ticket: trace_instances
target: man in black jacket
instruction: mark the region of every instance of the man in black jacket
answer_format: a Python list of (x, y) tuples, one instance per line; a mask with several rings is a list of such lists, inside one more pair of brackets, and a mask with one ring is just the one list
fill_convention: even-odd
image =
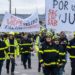
[(61, 56), (61, 61), (63, 64), (60, 68), (59, 74), (62, 75), (63, 75), (64, 70), (67, 60), (66, 58), (67, 54), (67, 49), (66, 48), (68, 44), (68, 40), (65, 33), (62, 31), (61, 33), (60, 31), (60, 36), (59, 41), (60, 51), (59, 55)]
[(14, 33), (13, 32), (9, 33), (9, 37), (5, 40), (5, 42), (8, 47), (8, 53), (7, 51), (8, 57), (6, 61), (6, 66), (7, 74), (9, 74), (10, 66), (10, 61), (11, 63), (11, 75), (14, 75), (15, 67), (15, 58), (17, 57), (18, 53), (18, 43), (15, 37), (14, 38)]
[(27, 69), (26, 61), (27, 62), (28, 60), (28, 68), (31, 69), (31, 54), (32, 46), (32, 42), (30, 38), (29, 39), (27, 35), (29, 34), (24, 33), (26, 34), (22, 34), (22, 37), (20, 43), (20, 49), (21, 59), (23, 63), (24, 68)]
[(75, 32), (74, 34), (74, 38), (73, 39), (69, 41), (69, 46), (68, 44), (67, 49), (70, 54), (71, 64), (72, 72), (71, 70), (71, 75), (75, 75)]
[(45, 40), (46, 41), (41, 44), (39, 52), (40, 56), (40, 63), (42, 64), (43, 70), (44, 75), (58, 75), (58, 67), (60, 58), (59, 55), (59, 50), (58, 46), (54, 43), (53, 44), (52, 37), (52, 33), (47, 32), (46, 35)]
[(1, 37), (0, 35), (0, 75), (1, 75), (1, 74), (3, 63), (5, 59), (5, 52), (8, 52), (6, 51), (7, 49), (6, 44), (4, 42)]

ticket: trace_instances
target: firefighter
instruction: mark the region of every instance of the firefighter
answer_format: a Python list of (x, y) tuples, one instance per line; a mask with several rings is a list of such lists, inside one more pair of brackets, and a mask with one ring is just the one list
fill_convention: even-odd
[(41, 66), (39, 54), (39, 48), (41, 43), (45, 41), (45, 38), (46, 32), (44, 32), (45, 30), (42, 32), (38, 33), (35, 41), (35, 49), (37, 53), (38, 57), (38, 72), (42, 71), (41, 70)]
[(58, 71), (59, 59), (59, 51), (58, 47), (52, 40), (53, 34), (51, 32), (47, 32), (46, 34), (45, 41), (41, 44), (39, 52), (40, 56), (40, 62), (43, 68), (43, 71), (44, 75), (58, 75)]
[(32, 42), (30, 38), (28, 38), (28, 34), (26, 33), (22, 33), (22, 37), (20, 43), (20, 49), (21, 59), (23, 63), (24, 69), (27, 69), (27, 65), (26, 64), (28, 60), (28, 68), (31, 69), (31, 56), (32, 46), (33, 46)]
[(2, 39), (0, 34), (0, 75), (1, 75), (3, 63), (5, 59), (5, 53), (7, 52), (7, 48), (8, 48), (3, 40)]
[(72, 70), (71, 71), (71, 75), (75, 75), (75, 32), (74, 34), (74, 38), (73, 39), (69, 41), (69, 45), (67, 47), (68, 52), (70, 53), (71, 65)]
[(64, 32), (62, 32), (64, 31), (60, 32), (59, 45), (60, 51), (59, 55), (61, 56), (61, 60), (62, 66), (60, 68), (59, 75), (63, 75), (66, 62), (67, 62), (66, 55), (67, 57), (67, 48), (66, 48), (68, 44), (68, 40)]
[(60, 36), (57, 34), (56, 33), (53, 37), (53, 40), (59, 48), (59, 57), (60, 57), (58, 70), (58, 72), (59, 70), (58, 75), (63, 75), (63, 73), (64, 67), (63, 69), (64, 64), (66, 61), (65, 56), (66, 58), (65, 54), (66, 56), (66, 49), (64, 50), (62, 45), (60, 43)]
[(39, 32), (36, 36), (35, 45), (34, 47), (37, 53), (38, 57), (38, 72), (42, 71), (41, 70), (41, 64), (39, 60), (39, 48), (41, 41), (40, 43), (40, 39)]
[(7, 74), (9, 74), (9, 69), (10, 71), (9, 67), (10, 69), (10, 61), (11, 63), (11, 75), (14, 75), (15, 65), (15, 59), (17, 55), (18, 57), (19, 53), (18, 42), (17, 41), (15, 37), (14, 38), (14, 34), (15, 33), (11, 32), (10, 31), (8, 39), (5, 40), (6, 45), (8, 46), (8, 50), (7, 54), (9, 55), (7, 55), (6, 66)]

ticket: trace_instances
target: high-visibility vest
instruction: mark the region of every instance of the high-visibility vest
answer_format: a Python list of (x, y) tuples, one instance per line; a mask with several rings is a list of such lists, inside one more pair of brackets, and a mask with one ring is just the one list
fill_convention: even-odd
[(37, 52), (39, 51), (39, 47), (40, 37), (38, 35), (36, 38), (34, 47)]
[[(14, 45), (12, 45), (16, 47), (14, 54), (16, 59), (16, 56), (20, 55), (19, 54), (19, 47), (18, 43), (16, 39), (14, 39)], [(5, 39), (7, 40), (4, 40), (8, 48), (11, 46), (9, 42), (9, 39)], [(12, 54), (9, 52), (7, 53), (6, 54), (6, 58), (9, 59), (10, 59), (8, 55), (8, 54)]]

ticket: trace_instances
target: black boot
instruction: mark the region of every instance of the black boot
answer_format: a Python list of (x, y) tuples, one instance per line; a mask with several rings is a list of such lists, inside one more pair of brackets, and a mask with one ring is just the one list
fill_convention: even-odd
[(9, 70), (7, 70), (7, 74), (9, 74)]
[(0, 74), (1, 75), (1, 71)]
[(41, 68), (39, 66), (38, 71), (39, 72), (41, 72)]
[(24, 69), (27, 69), (27, 66), (24, 66)]
[(14, 72), (11, 72), (11, 75), (14, 75)]
[(42, 63), (38, 62), (38, 72), (41, 72), (41, 64)]
[(27, 69), (27, 67), (25, 63), (24, 65), (24, 69)]
[(29, 65), (28, 68), (28, 69), (32, 69)]

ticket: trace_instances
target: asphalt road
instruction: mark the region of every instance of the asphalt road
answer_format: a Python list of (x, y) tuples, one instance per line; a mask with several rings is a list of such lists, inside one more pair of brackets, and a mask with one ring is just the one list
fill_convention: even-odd
[[(29, 69), (25, 70), (21, 62), (20, 57), (16, 59), (17, 67), (16, 65), (15, 71), (15, 75), (43, 75), (43, 73), (42, 72), (38, 73), (37, 69), (38, 67), (38, 63), (36, 62), (38, 62), (36, 54), (35, 56), (32, 56), (32, 69)], [(71, 75), (71, 71), (70, 62), (68, 59), (68, 63), (66, 65), (64, 75)], [(6, 70), (5, 63), (4, 61), (4, 65), (2, 71), (2, 75), (7, 75)], [(12, 73), (8, 74), (11, 75), (11, 74)]]

